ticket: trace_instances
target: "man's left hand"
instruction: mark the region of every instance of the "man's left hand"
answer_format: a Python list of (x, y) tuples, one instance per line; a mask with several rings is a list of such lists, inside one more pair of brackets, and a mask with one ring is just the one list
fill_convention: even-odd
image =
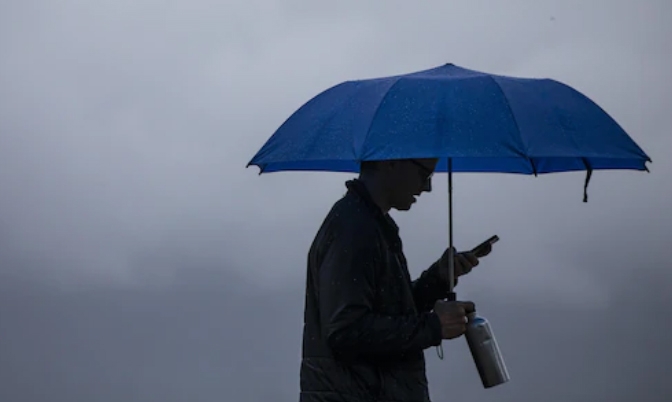
[[(454, 268), (455, 278), (468, 274), (475, 267), (479, 264), (479, 261), (475, 254), (468, 252), (459, 252), (454, 251)], [(439, 260), (439, 269), (442, 277), (447, 283), (449, 279), (449, 260), (451, 253), (451, 249), (448, 247)]]

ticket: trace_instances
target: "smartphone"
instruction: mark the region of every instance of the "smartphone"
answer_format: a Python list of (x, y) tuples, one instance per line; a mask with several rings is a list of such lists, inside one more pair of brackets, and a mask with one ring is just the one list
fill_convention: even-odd
[(491, 246), (498, 241), (499, 241), (499, 237), (496, 235), (494, 235), (487, 240), (477, 246), (473, 249), (470, 252), (476, 255), (481, 255), (485, 252), (485, 248), (489, 245)]

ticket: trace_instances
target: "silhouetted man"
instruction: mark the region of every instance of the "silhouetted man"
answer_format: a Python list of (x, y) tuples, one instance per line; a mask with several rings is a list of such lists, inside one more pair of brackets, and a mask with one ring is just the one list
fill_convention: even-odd
[[(425, 369), (424, 350), (440, 344), (442, 340), (460, 337), (465, 331), (466, 313), (474, 310), (473, 302), (443, 301), (447, 296), (448, 287), (446, 270), (450, 253), (447, 249), (437, 261), (412, 282), (407, 266), (397, 226), (388, 213), (392, 209), (409, 210), (420, 194), (431, 189), (431, 178), (437, 163), (436, 159), (405, 160), (366, 162), (362, 164), (359, 178), (347, 181), (347, 194), (335, 203), (315, 237), (308, 256), (302, 362), (300, 372), (300, 400), (304, 402), (369, 402), (373, 401), (426, 402), (430, 400)], [(467, 273), (479, 263), (477, 257), (468, 253), (455, 253), (455, 278)]]

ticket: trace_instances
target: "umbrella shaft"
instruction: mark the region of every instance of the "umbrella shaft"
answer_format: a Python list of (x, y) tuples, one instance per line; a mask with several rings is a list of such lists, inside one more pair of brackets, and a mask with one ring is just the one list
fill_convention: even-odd
[(448, 158), (448, 215), (449, 221), (448, 223), (449, 227), (448, 229), (450, 254), (449, 263), (449, 292), (453, 293), (454, 286), (455, 280), (454, 257), (453, 242), (453, 222), (452, 199), (452, 158)]

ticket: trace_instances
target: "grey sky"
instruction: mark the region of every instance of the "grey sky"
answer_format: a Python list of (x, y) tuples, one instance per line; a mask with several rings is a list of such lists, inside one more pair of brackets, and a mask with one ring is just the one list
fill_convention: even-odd
[[(536, 177), (464, 174), (455, 177), (455, 230), (457, 247), (469, 248), (495, 233), (502, 238), (494, 253), (457, 289), (460, 296), (473, 299), (494, 325), (512, 371), (512, 383), (487, 391), (481, 389), (463, 341), (446, 343), (447, 361), (438, 361), (434, 350), (428, 350), (430, 385), (435, 400), (509, 400), (632, 400), (660, 401), (672, 388), (667, 380), (672, 352), (663, 339), (669, 331), (672, 233), (672, 137), (669, 132), (672, 85), (668, 79), (671, 2), (662, 1), (626, 1), (387, 2), (211, 1), (196, 0), (168, 2), (0, 1), (0, 357), (0, 400), (231, 400), (296, 400), (306, 251), (323, 216), (344, 190), (345, 174), (278, 173), (258, 176), (256, 168), (244, 169), (245, 164), (288, 115), (315, 94), (343, 80), (401, 73), (448, 63), (508, 75), (554, 77), (577, 88), (604, 107), (652, 157), (651, 172), (595, 172), (589, 190), (590, 203), (582, 203), (583, 173)], [(423, 196), (410, 213), (396, 215), (414, 276), (440, 255), (447, 241), (445, 175), (437, 176), (434, 194)]]

